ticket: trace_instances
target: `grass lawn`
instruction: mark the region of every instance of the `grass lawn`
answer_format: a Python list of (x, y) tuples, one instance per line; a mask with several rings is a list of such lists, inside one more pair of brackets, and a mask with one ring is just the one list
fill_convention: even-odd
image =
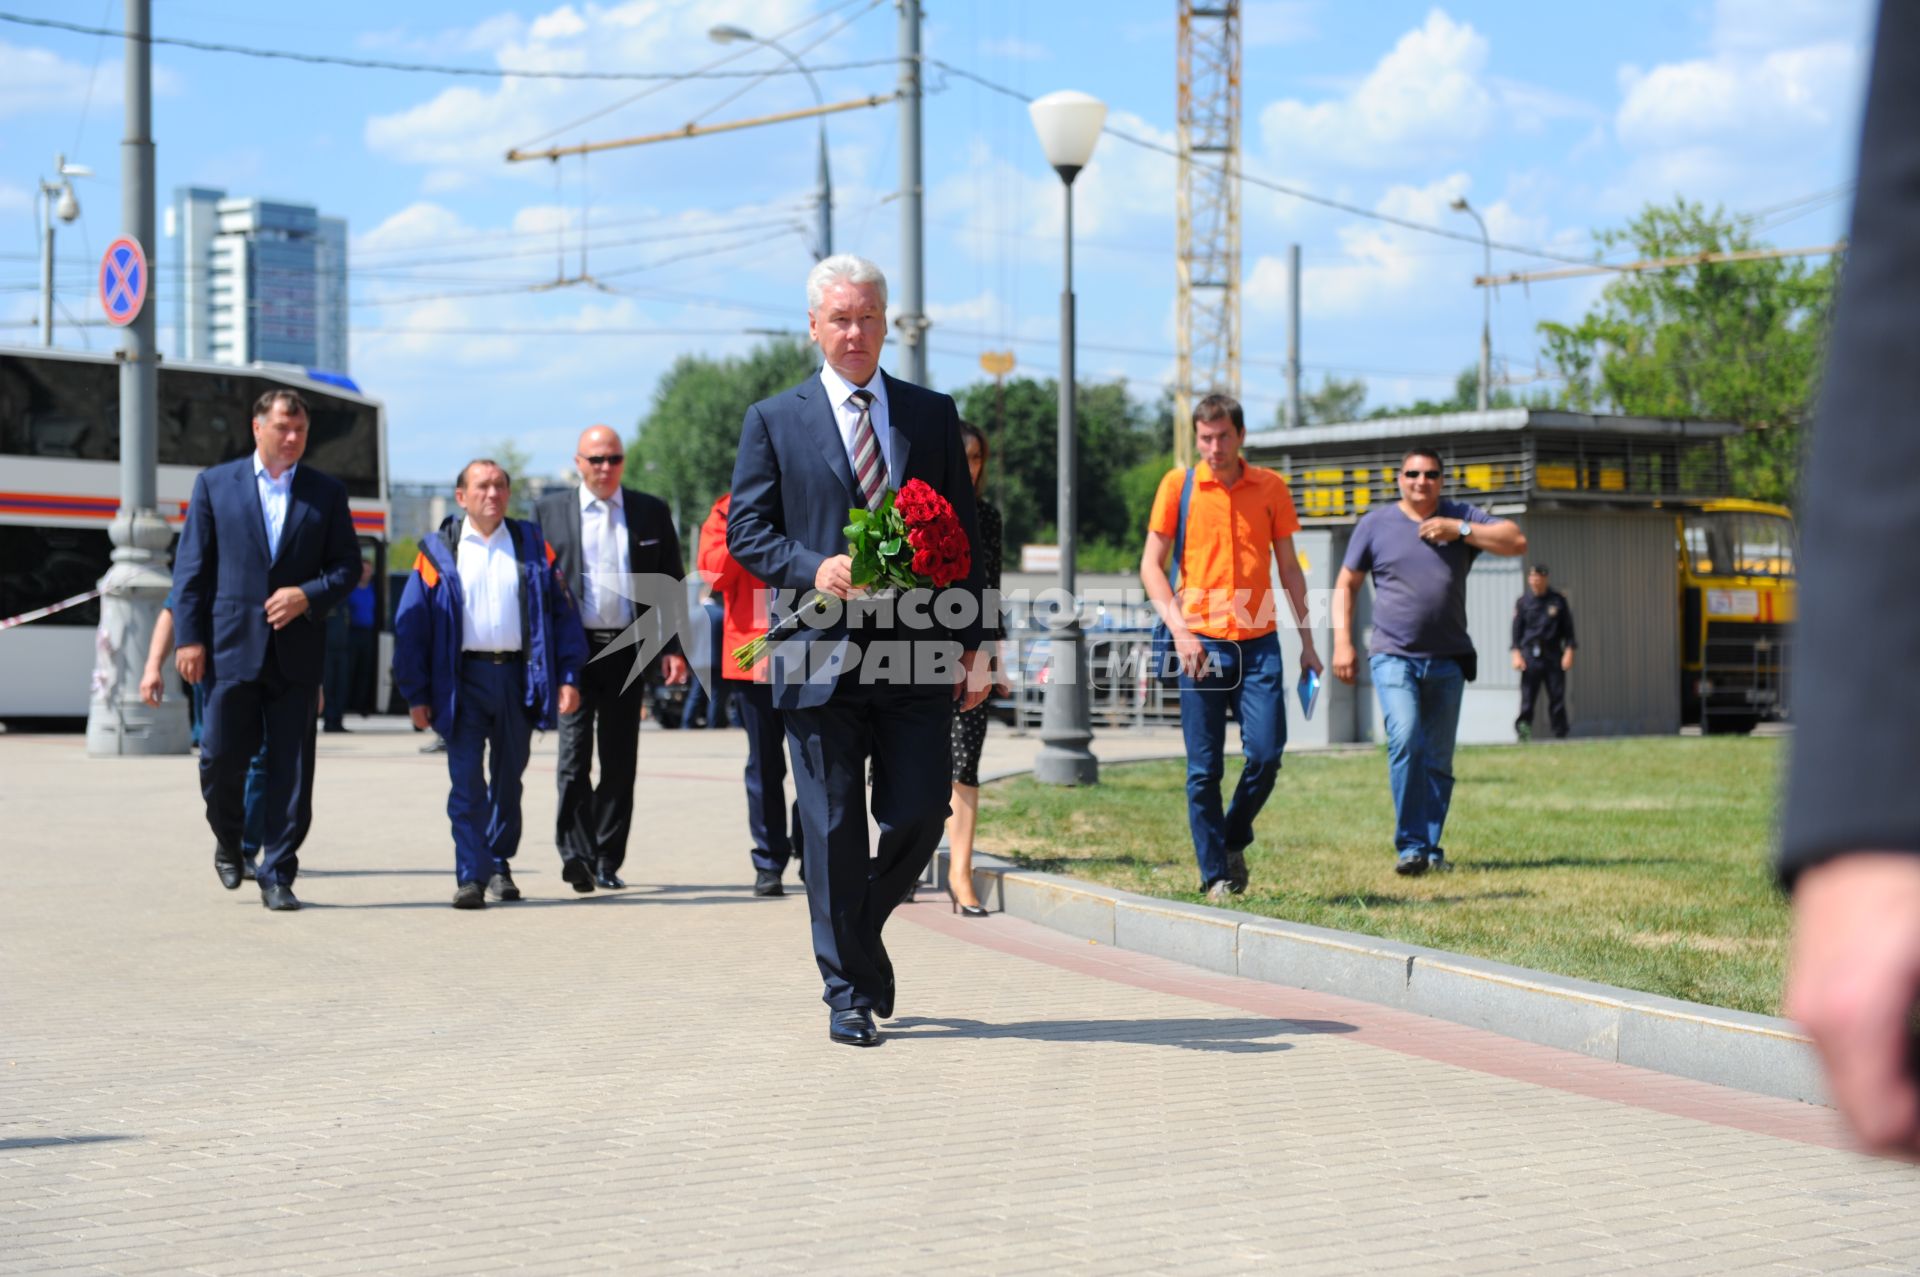
[[(1768, 868), (1781, 740), (1725, 737), (1605, 740), (1551, 746), (1462, 748), (1445, 842), (1456, 872), (1408, 879), (1393, 874), (1392, 815), (1384, 752), (1288, 756), (1247, 855), (1252, 883), (1234, 906), (1254, 913), (1388, 938), (1723, 1007), (1777, 1015), (1790, 926)], [(1183, 762), (1103, 766), (1100, 787), (1084, 791), (1041, 786), (1024, 777), (983, 789), (979, 847), (1018, 864), (1165, 898), (1200, 901), (1186, 813)], [(1229, 797), (1240, 767), (1234, 759), (1223, 784)]]

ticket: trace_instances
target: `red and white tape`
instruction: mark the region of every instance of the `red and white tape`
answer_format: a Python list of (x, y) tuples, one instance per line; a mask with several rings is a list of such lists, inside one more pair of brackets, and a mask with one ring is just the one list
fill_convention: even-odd
[(102, 593), (102, 589), (96, 588), (89, 591), (41, 608), (10, 618), (0, 620), (0, 631), (35, 621), (100, 597)]

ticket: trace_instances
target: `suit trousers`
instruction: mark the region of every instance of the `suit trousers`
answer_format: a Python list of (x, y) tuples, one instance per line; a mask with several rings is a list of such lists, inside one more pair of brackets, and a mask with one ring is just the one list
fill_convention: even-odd
[[(643, 680), (622, 690), (632, 663), (624, 650), (602, 660), (590, 659), (580, 675), (581, 708), (574, 714), (561, 716), (558, 749), (558, 807), (556, 841), (563, 860), (583, 860), (591, 871), (617, 872), (623, 864), (634, 813), (634, 793)], [(610, 631), (588, 631), (590, 656), (597, 656), (614, 636)], [(596, 738), (598, 743), (599, 779), (596, 785), (590, 774)]]
[(288, 681), (279, 670), (270, 644), (262, 677), (251, 680), (215, 680), (208, 686), (200, 758), (200, 774), (208, 821), (222, 855), (239, 863), (243, 845), (254, 842), (247, 830), (246, 778), (256, 754), (265, 753), (265, 774), (258, 801), (259, 882), (293, 884), (298, 871), (298, 851), (310, 826), (317, 723), (315, 685)]
[(446, 753), (451, 785), (447, 809), (455, 844), (457, 882), (485, 884), (493, 874), (508, 868), (522, 833), (521, 798), (524, 772), (530, 755), (533, 720), (525, 705), (526, 673), (523, 662), (496, 663), (463, 658), (454, 721), (446, 738)]
[(1516, 728), (1523, 724), (1530, 726), (1535, 716), (1535, 704), (1538, 693), (1544, 685), (1547, 696), (1549, 717), (1553, 733), (1558, 738), (1568, 737), (1570, 727), (1565, 698), (1566, 675), (1556, 660), (1542, 662), (1529, 661), (1521, 674), (1521, 691), (1519, 715), (1516, 720)]
[(750, 857), (756, 870), (781, 873), (793, 855), (804, 853), (805, 838), (797, 798), (791, 808), (791, 824), (785, 794), (787, 767), (784, 712), (773, 707), (771, 686), (760, 682), (734, 681), (730, 700), (739, 707), (748, 742), (748, 757), (744, 773), (750, 833), (755, 844)]
[[(825, 704), (782, 711), (795, 765), (811, 925), (817, 964), (824, 981), (823, 999), (834, 1011), (866, 1006), (883, 1019), (892, 1015), (895, 994), (894, 971), (881, 937), (886, 920), (928, 865), (949, 813), (952, 698), (945, 688), (916, 693), (882, 685), (859, 685), (847, 678)], [(873, 777), (871, 812), (880, 832), (877, 849), (869, 846), (866, 781), (870, 761)]]

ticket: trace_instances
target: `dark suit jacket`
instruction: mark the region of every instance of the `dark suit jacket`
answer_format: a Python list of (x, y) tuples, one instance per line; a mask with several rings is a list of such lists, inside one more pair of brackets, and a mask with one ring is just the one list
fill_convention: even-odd
[[(816, 574), (823, 560), (847, 552), (845, 529), (848, 511), (862, 503), (827, 391), (817, 374), (790, 390), (751, 406), (746, 413), (734, 472), (727, 547), (743, 568), (775, 590), (794, 591), (801, 603), (812, 596)], [(974, 595), (973, 622), (958, 629), (900, 636), (958, 640), (967, 650), (982, 646), (990, 635), (979, 610), (985, 559), (980, 553), (974, 494), (952, 398), (884, 375), (890, 431), (888, 462), (889, 485), (896, 489), (916, 477), (941, 493), (952, 505), (975, 552), (969, 579), (956, 587)], [(818, 704), (832, 688), (784, 688), (776, 670), (776, 704)], [(847, 636), (843, 628), (821, 631), (822, 638), (843, 646)]]
[[(319, 684), (324, 668), (324, 617), (357, 587), (362, 566), (344, 484), (302, 463), (296, 468), (277, 554), (269, 560), (266, 527), (250, 454), (205, 470), (196, 478), (182, 535), (176, 551), (173, 577), (176, 644), (206, 646), (208, 680), (243, 681), (261, 678), (270, 647), (280, 673), (291, 682)], [(265, 602), (272, 592), (296, 585), (309, 597), (311, 609), (275, 634), (265, 616)]]
[[(661, 597), (653, 604), (633, 599), (636, 619), (644, 621), (643, 640), (649, 627), (663, 638), (662, 654), (678, 654), (681, 650), (678, 633), (685, 607), (686, 589), (681, 585), (688, 573), (669, 507), (658, 498), (631, 488), (623, 488), (623, 505), (629, 541), (630, 574), (660, 578)], [(584, 606), (583, 578), (582, 517), (578, 488), (548, 494), (537, 503), (535, 514), (577, 606)], [(676, 587), (670, 593), (664, 586), (669, 577)]]
[(1853, 228), (1811, 440), (1800, 512), (1799, 604), (1792, 690), (1795, 730), (1783, 820), (1781, 870), (1788, 882), (1800, 868), (1842, 853), (1874, 850), (1920, 854), (1920, 803), (1912, 778), (1920, 747), (1920, 612), (1920, 508), (1912, 477), (1920, 471), (1920, 433), (1913, 425), (1920, 403), (1920, 361), (1914, 358), (1915, 333), (1920, 331), (1920, 36), (1920, 3), (1885, 0), (1880, 9), (1863, 130)]

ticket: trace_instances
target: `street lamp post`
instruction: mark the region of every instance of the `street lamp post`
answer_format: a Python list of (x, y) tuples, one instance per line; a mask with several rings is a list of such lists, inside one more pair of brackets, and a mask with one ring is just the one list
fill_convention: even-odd
[(38, 181), (43, 218), (41, 250), (41, 327), (42, 345), (49, 347), (53, 344), (53, 329), (54, 217), (56, 213), (61, 221), (71, 224), (78, 216), (80, 211), (70, 178), (92, 176), (92, 170), (86, 166), (68, 163), (61, 154), (55, 158), (57, 182)]
[[(818, 240), (815, 252), (816, 261), (832, 255), (831, 186), (826, 125), (823, 116), (818, 122)], [(774, 40), (757, 36), (744, 28), (731, 24), (720, 24), (710, 28), (709, 37), (721, 44), (742, 41), (760, 44), (781, 54), (804, 76), (816, 99), (816, 105), (824, 107), (824, 98), (811, 70), (794, 55)]]
[[(1480, 348), (1479, 381), (1477, 404), (1480, 411), (1487, 411), (1489, 404), (1490, 368), (1490, 328), (1491, 282), (1483, 286), (1483, 325)], [(1464, 196), (1454, 198), (1451, 204), (1452, 209), (1472, 216), (1478, 225), (1483, 239), (1484, 265), (1483, 275), (1490, 280), (1491, 274), (1490, 241), (1485, 221), (1478, 212), (1472, 208)]]
[(1090, 748), (1092, 738), (1085, 659), (1075, 579), (1077, 504), (1076, 492), (1077, 446), (1075, 435), (1075, 302), (1073, 290), (1072, 183), (1091, 158), (1107, 113), (1103, 102), (1083, 93), (1062, 90), (1032, 101), (1029, 112), (1046, 157), (1062, 180), (1065, 197), (1063, 289), (1061, 299), (1061, 324), (1057, 470), (1058, 574), (1063, 610), (1051, 633), (1051, 670), (1045, 694), (1041, 735), (1043, 746), (1035, 758), (1034, 777), (1045, 784), (1088, 785), (1098, 781), (1098, 763)]

